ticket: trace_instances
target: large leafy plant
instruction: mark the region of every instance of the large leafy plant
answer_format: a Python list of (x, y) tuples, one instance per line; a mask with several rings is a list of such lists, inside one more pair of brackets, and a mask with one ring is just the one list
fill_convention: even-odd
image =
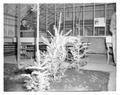
[[(39, 52), (40, 54), (40, 62), (34, 62), (34, 65), (25, 67), (25, 69), (28, 69), (32, 71), (32, 73), (28, 75), (29, 74), (24, 74), (23, 76), (24, 78), (25, 86), (28, 90), (33, 91), (45, 91), (49, 89), (50, 87), (50, 81), (55, 81), (59, 80), (60, 82), (61, 77), (65, 77), (64, 76), (65, 71), (69, 68), (76, 67), (74, 68), (78, 69), (80, 68), (77, 68), (81, 66), (79, 65), (84, 63), (84, 61), (82, 61), (82, 57), (84, 56), (86, 52), (85, 47), (86, 49), (86, 45), (81, 42), (80, 38), (71, 36), (66, 36), (73, 30), (68, 31), (68, 32), (63, 34), (63, 31), (60, 31), (61, 19), (61, 14), (60, 15), (59, 25), (58, 30), (55, 25), (54, 27), (55, 33), (54, 37), (48, 30), (48, 32), (51, 36), (51, 41), (50, 41), (46, 38), (43, 36), (41, 36), (41, 37), (43, 41), (47, 46), (47, 51), (45, 52)], [(66, 46), (68, 43), (72, 43), (73, 45), (70, 49), (71, 55), (72, 53), (73, 59), (72, 64), (69, 62), (67, 62), (65, 61), (68, 53), (66, 47)], [(80, 51), (83, 50), (83, 51), (81, 54)]]

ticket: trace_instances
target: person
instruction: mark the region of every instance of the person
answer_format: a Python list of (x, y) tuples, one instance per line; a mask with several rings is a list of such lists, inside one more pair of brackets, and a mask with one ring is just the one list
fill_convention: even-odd
[(22, 19), (21, 23), (20, 30), (27, 30), (27, 21), (24, 19)]
[(112, 34), (112, 40), (113, 52), (113, 56), (115, 64), (116, 64), (116, 13), (115, 11), (111, 17), (110, 30)]

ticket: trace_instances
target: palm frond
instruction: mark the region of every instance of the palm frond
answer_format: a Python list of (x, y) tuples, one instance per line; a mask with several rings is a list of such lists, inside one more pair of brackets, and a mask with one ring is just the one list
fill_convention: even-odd
[(41, 36), (42, 41), (43, 39), (43, 43), (44, 43), (49, 46), (50, 46), (50, 44), (48, 40), (48, 39), (43, 36)]
[(47, 32), (53, 37), (54, 37), (49, 30)]
[(68, 32), (63, 35), (66, 36), (71, 33), (72, 30), (69, 30)]

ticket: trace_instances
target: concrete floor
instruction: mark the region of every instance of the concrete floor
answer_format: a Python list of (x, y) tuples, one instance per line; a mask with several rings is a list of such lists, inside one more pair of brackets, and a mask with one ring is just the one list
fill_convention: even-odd
[[(110, 64), (108, 64), (107, 63), (107, 59), (106, 55), (100, 54), (89, 54), (86, 58), (85, 60), (89, 63), (88, 64), (80, 68), (82, 69), (89, 70), (93, 70), (100, 71), (109, 72), (110, 73), (110, 77), (108, 86), (108, 90), (111, 91), (115, 91), (116, 89), (116, 67), (112, 65), (111, 64), (113, 64), (112, 57), (110, 59)], [(4, 63), (16, 64), (17, 63), (16, 58), (15, 56), (5, 56), (4, 59)], [(22, 60), (23, 62), (26, 61), (30, 62), (32, 60)]]

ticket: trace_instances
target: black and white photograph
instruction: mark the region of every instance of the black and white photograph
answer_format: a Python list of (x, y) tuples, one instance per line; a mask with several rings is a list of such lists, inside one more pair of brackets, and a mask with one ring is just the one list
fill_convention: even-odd
[(6, 92), (103, 92), (116, 91), (116, 82), (117, 56), (117, 25), (116, 21), (117, 15), (117, 3), (115, 2), (97, 3), (99, 2), (84, 3), (80, 2), (76, 3), (30, 3), (26, 3), (3, 3), (3, 82), (3, 91)]

